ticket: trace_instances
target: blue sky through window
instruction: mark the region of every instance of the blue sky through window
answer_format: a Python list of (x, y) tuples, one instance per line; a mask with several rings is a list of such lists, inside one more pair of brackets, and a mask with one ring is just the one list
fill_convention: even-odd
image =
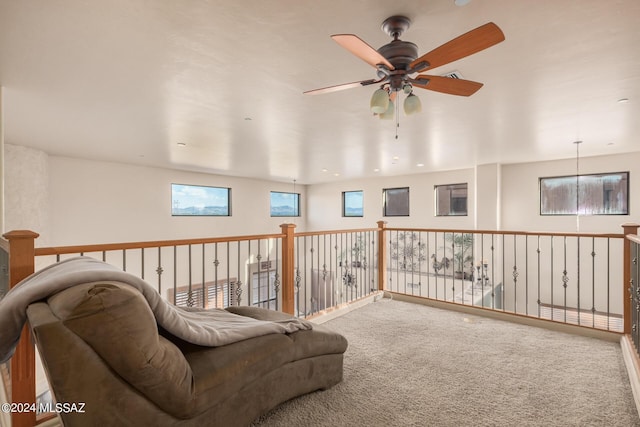
[(230, 188), (172, 184), (172, 215), (183, 215), (226, 216), (230, 216), (230, 211), (229, 206), (230, 192)]
[(295, 193), (277, 192), (270, 192), (270, 212), (271, 216), (300, 216), (299, 211), (299, 194)]
[(343, 193), (343, 216), (348, 217), (363, 217), (363, 191), (348, 191)]

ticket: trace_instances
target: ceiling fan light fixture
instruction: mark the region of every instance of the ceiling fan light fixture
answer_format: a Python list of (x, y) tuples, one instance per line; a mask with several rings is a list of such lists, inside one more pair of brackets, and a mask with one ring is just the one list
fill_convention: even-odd
[(380, 114), (379, 113), (379, 118), (383, 120), (389, 120), (393, 119), (394, 115), (394, 105), (393, 101), (389, 100), (388, 105), (388, 107), (386, 111)]
[(370, 103), (370, 107), (371, 111), (375, 114), (383, 114), (388, 110), (390, 102), (388, 92), (385, 90), (380, 88), (375, 91), (372, 96)]
[(421, 101), (417, 96), (411, 93), (405, 98), (404, 105), (404, 110), (406, 115), (411, 115), (422, 111)]

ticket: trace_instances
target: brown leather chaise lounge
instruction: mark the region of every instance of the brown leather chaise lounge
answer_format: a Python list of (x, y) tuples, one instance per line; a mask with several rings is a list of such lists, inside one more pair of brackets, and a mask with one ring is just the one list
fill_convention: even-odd
[[(329, 388), (341, 381), (343, 373), (343, 354), (348, 346), (345, 338), (320, 325), (290, 333), (271, 333), (215, 347), (195, 345), (174, 336), (159, 326), (147, 300), (140, 291), (125, 284), (93, 282), (69, 287), (27, 306), (27, 315), (56, 403), (84, 403), (82, 413), (73, 412), (60, 414), (65, 426), (144, 426), (245, 426), (262, 414), (289, 399), (316, 390)], [(292, 317), (282, 313), (254, 307), (229, 307), (227, 311), (245, 317), (269, 321), (281, 322)]]

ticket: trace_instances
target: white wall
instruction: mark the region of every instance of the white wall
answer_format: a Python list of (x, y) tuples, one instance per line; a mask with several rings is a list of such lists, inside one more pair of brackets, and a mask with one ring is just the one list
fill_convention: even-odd
[(49, 178), (48, 155), (42, 151), (20, 146), (5, 144), (4, 157), (4, 184), (5, 231), (24, 229), (35, 231), (41, 235), (37, 242), (40, 246), (48, 244), (48, 240), (50, 236), (49, 205)]
[[(576, 217), (539, 216), (538, 178), (544, 176), (570, 175), (575, 172), (575, 159), (523, 164), (478, 166), (474, 169), (347, 181), (308, 186), (296, 185), (296, 191), (302, 194), (302, 218), (270, 218), (269, 213), (269, 191), (293, 191), (292, 184), (77, 159), (47, 155), (37, 150), (5, 144), (5, 189), (6, 229), (31, 229), (41, 234), (38, 246), (257, 234), (278, 232), (280, 223), (295, 222), (297, 231), (360, 228), (374, 227), (378, 220), (385, 220), (389, 227), (444, 228), (466, 229), (485, 228), (491, 223), (504, 230), (559, 231), (576, 231)], [(580, 173), (630, 171), (630, 216), (593, 216), (580, 218), (580, 232), (621, 233), (620, 223), (640, 221), (640, 153), (580, 159)], [(222, 186), (232, 187), (232, 217), (171, 217), (170, 212), (170, 183)], [(468, 217), (434, 217), (434, 185), (459, 183), (469, 183)], [(410, 187), (410, 217), (382, 217), (382, 189), (405, 186)], [(342, 191), (364, 190), (364, 218), (342, 218)], [(501, 207), (495, 215), (490, 215), (487, 204)]]
[[(53, 245), (138, 241), (278, 233), (280, 224), (287, 222), (295, 222), (298, 231), (306, 229), (304, 218), (271, 218), (269, 212), (270, 204), (269, 191), (294, 191), (291, 184), (164, 169), (50, 156), (49, 160), (50, 178), (50, 211), (52, 228), (51, 239)], [(171, 217), (171, 183), (232, 187), (232, 217)], [(305, 201), (305, 187), (298, 185), (296, 190)], [(301, 210), (303, 216), (306, 210), (303, 203)]]
[[(307, 228), (313, 230), (374, 227), (377, 220), (386, 220), (389, 227), (480, 229), (497, 229), (515, 231), (543, 231), (576, 232), (576, 216), (539, 216), (539, 177), (571, 175), (576, 171), (576, 159), (556, 161), (502, 165), (483, 165), (473, 169), (348, 181), (308, 186), (307, 194), (308, 204)], [(598, 233), (622, 233), (621, 224), (628, 222), (640, 223), (640, 152), (621, 155), (592, 157), (580, 159), (580, 174), (630, 171), (630, 215), (581, 216), (579, 220), (579, 231)], [(435, 217), (434, 194), (434, 185), (461, 183), (468, 182), (469, 196), (468, 205), (469, 215), (464, 217)], [(382, 217), (382, 188), (410, 186), (410, 217)], [(364, 218), (342, 218), (342, 191), (364, 190)]]
[[(474, 183), (474, 169), (465, 169), (454, 171), (376, 178), (363, 180), (343, 181), (335, 183), (312, 185), (307, 188), (308, 207), (307, 218), (307, 226), (309, 230), (316, 230), (375, 227), (378, 220), (386, 221), (388, 227), (443, 228), (470, 229), (474, 227), (474, 216), (473, 209), (475, 198), (473, 193)], [(469, 215), (454, 217), (435, 217), (434, 186), (440, 184), (468, 183), (468, 205)], [(383, 217), (382, 206), (382, 194), (384, 188), (410, 187), (410, 217)], [(342, 217), (342, 191), (364, 190), (364, 218)]]

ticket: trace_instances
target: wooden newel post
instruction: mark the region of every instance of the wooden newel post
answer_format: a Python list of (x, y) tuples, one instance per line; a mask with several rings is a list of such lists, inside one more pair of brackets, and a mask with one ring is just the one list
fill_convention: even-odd
[(637, 235), (639, 224), (631, 223), (622, 224), (624, 237), (625, 236), (623, 244), (623, 285), (624, 293), (623, 291), (624, 299), (624, 334), (630, 334), (632, 326), (631, 323), (631, 308), (632, 304), (631, 285), (631, 241), (625, 237), (628, 235)]
[[(11, 399), (13, 403), (35, 403), (36, 394), (35, 385), (35, 352), (27, 324), (21, 334), (20, 340), (11, 359)], [(9, 287), (13, 287), (35, 271), (35, 240), (40, 234), (26, 230), (15, 230), (2, 235), (9, 243)], [(31, 411), (11, 414), (13, 427), (34, 426), (36, 422), (36, 412)]]
[(281, 228), (284, 235), (282, 245), (282, 312), (294, 315), (295, 277), (294, 271), (295, 269), (294, 251), (295, 241), (294, 234), (295, 228), (295, 224), (282, 224)]
[(382, 291), (386, 288), (386, 273), (387, 269), (386, 248), (386, 221), (377, 221), (378, 229), (378, 289)]

